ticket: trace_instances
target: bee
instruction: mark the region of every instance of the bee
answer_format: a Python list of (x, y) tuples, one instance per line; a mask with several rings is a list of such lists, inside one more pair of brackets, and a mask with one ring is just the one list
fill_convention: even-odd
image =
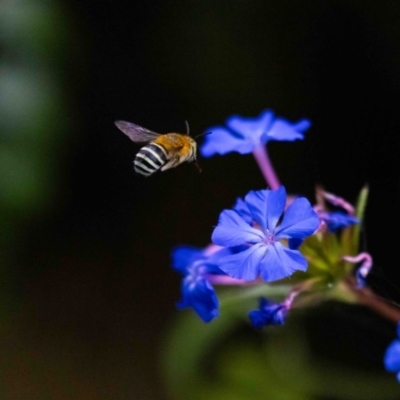
[(136, 155), (133, 162), (135, 172), (146, 177), (147, 177), (159, 170), (164, 171), (168, 169), (176, 167), (185, 161), (190, 162), (194, 161), (200, 173), (200, 168), (196, 161), (197, 145), (196, 141), (189, 136), (189, 127), (186, 121), (187, 134), (171, 133), (161, 134), (154, 132), (135, 124), (124, 121), (115, 121), (115, 125), (135, 143), (148, 143), (142, 147)]

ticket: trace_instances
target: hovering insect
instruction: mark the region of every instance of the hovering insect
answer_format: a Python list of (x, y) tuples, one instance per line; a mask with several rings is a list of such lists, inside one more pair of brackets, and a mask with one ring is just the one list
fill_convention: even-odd
[(187, 134), (172, 133), (162, 134), (156, 133), (140, 126), (126, 121), (115, 121), (115, 125), (135, 143), (148, 143), (138, 151), (134, 160), (134, 168), (135, 172), (146, 177), (151, 175), (158, 170), (164, 171), (168, 169), (173, 168), (186, 161), (190, 162), (194, 161), (197, 168), (201, 171), (199, 166), (196, 160), (197, 144), (195, 140), (189, 136), (189, 127), (186, 121)]

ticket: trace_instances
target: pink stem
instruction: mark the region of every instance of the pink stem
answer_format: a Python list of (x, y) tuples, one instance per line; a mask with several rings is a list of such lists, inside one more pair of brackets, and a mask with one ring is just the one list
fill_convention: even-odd
[(289, 295), (285, 300), (283, 303), (288, 308), (286, 309), (290, 309), (293, 301), (295, 298), (299, 293), (298, 291), (292, 291)]
[(209, 256), (210, 256), (218, 251), (223, 248), (223, 247), (216, 245), (212, 243), (210, 243), (204, 250), (204, 255), (208, 257)]
[(225, 275), (216, 275), (208, 274), (207, 276), (206, 274), (206, 278), (211, 284), (220, 285), (249, 285), (259, 283), (259, 280), (249, 281), (245, 281), (247, 280), (233, 278), (229, 276)]
[(346, 256), (342, 257), (344, 260), (349, 262), (356, 263), (363, 261), (362, 267), (363, 266), (368, 267), (372, 266), (372, 257), (369, 253), (365, 252), (361, 252), (363, 253), (360, 253), (356, 256)]
[(265, 146), (260, 146), (253, 149), (253, 154), (266, 181), (268, 186), (273, 190), (278, 189), (281, 185), (270, 160)]
[(358, 289), (354, 292), (358, 299), (363, 305), (367, 306), (379, 314), (392, 321), (398, 323), (400, 322), (400, 311), (398, 305), (394, 304), (389, 304), (386, 299), (382, 299), (376, 295), (370, 290), (367, 288), (363, 288), (359, 290)]
[(342, 208), (349, 214), (347, 215), (353, 216), (355, 215), (355, 211), (353, 206), (348, 202), (342, 198), (331, 193), (327, 192), (323, 190), (319, 190), (320, 194), (321, 193), (325, 200), (326, 200), (335, 206), (337, 206)]
[(368, 253), (366, 252), (362, 252), (364, 253), (361, 253), (356, 256), (345, 256), (341, 258), (344, 260), (353, 263), (357, 263), (362, 262), (362, 263), (359, 270), (360, 270), (361, 275), (365, 278), (368, 274), (372, 266), (373, 262), (372, 256)]

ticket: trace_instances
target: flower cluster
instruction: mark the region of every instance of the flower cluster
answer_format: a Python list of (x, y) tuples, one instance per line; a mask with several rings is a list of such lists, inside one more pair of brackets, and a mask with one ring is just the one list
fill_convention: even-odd
[[(236, 278), (251, 281), (259, 277), (266, 282), (270, 282), (285, 278), (297, 271), (305, 271), (307, 267), (307, 262), (300, 252), (291, 246), (291, 240), (302, 241), (315, 232), (320, 223), (317, 215), (306, 198), (296, 198), (284, 213), (286, 202), (286, 189), (282, 186), (276, 190), (269, 190), (251, 191), (245, 197), (243, 207), (245, 212), (238, 210), (225, 210), (221, 213), (218, 224), (212, 235), (213, 243), (225, 247), (244, 245), (248, 248), (239, 253), (222, 257), (219, 261), (219, 268), (230, 276)], [(285, 238), (288, 242), (288, 248), (281, 243)]]
[[(209, 322), (218, 316), (223, 304), (218, 299), (216, 285), (240, 286), (242, 294), (248, 288), (247, 299), (254, 297), (254, 303), (258, 302), (258, 308), (249, 311), (248, 316), (253, 327), (258, 329), (272, 325), (282, 325), (293, 309), (311, 307), (328, 300), (359, 302), (400, 320), (400, 314), (383, 301), (368, 288), (367, 278), (373, 264), (371, 254), (359, 251), (360, 229), (368, 192), (367, 187), (361, 190), (356, 206), (320, 187), (316, 187), (316, 201), (313, 206), (306, 198), (293, 195), (287, 196), (285, 187), (281, 185), (268, 156), (266, 145), (270, 140), (292, 141), (304, 138), (304, 133), (311, 125), (307, 118), (294, 123), (281, 118), (274, 118), (273, 111), (265, 110), (259, 117), (247, 118), (235, 115), (227, 119), (226, 126), (218, 126), (208, 129), (212, 134), (206, 137), (200, 153), (205, 157), (232, 152), (243, 154), (253, 153), (266, 182), (267, 189), (249, 191), (243, 198), (237, 199), (233, 207), (222, 211), (211, 236), (212, 243), (204, 249), (181, 245), (172, 251), (172, 264), (183, 276), (181, 288), (182, 296), (177, 308), (191, 307), (204, 322)], [(385, 354), (385, 365), (388, 370), (397, 372), (400, 382), (400, 340), (395, 340)], [(224, 292), (232, 302), (237, 292), (228, 290)], [(255, 286), (261, 289), (252, 294)]]

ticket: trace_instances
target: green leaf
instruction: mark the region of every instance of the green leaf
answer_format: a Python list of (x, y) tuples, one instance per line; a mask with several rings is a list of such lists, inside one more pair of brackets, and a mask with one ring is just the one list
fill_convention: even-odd
[[(248, 342), (246, 343), (241, 343), (233, 348), (228, 349), (219, 356), (218, 363), (218, 368), (221, 372), (222, 380), (228, 383), (231, 392), (242, 395), (238, 399), (258, 399), (262, 400), (269, 398), (276, 400), (309, 400), (309, 396), (305, 393), (298, 390), (299, 389), (290, 384), (286, 378), (277, 374), (274, 366), (260, 346)], [(268, 334), (264, 335), (269, 339)]]
[(162, 359), (163, 361), (163, 368), (167, 384), (174, 398), (181, 399), (191, 399), (195, 400), (204, 398), (206, 388), (205, 381), (201, 367), (201, 362), (207, 355), (212, 348), (238, 324), (238, 320), (227, 313), (222, 312), (220, 317), (214, 320), (209, 324), (205, 324), (198, 319), (191, 310), (181, 312), (174, 325), (171, 329), (167, 338)]
[[(340, 237), (340, 244), (342, 248), (342, 254), (347, 255), (354, 256), (359, 252), (359, 248), (360, 234), (369, 192), (368, 186), (366, 184), (360, 192), (357, 200), (355, 212), (355, 216), (359, 219), (359, 223), (348, 227), (343, 230)], [(354, 269), (354, 264), (348, 262), (344, 262), (344, 267), (347, 272), (348, 273)]]
[(307, 258), (309, 265), (307, 272), (313, 276), (320, 274), (322, 272), (328, 272), (330, 268), (330, 261), (324, 252), (323, 248), (322, 243), (323, 238), (321, 234), (316, 234), (307, 238), (303, 243), (300, 248), (301, 253)]
[(300, 248), (301, 253), (307, 258), (309, 265), (307, 272), (308, 277), (324, 277), (329, 279), (340, 278), (343, 276), (343, 264), (341, 260), (342, 253), (341, 252), (341, 248), (337, 237), (335, 234), (328, 232), (320, 232), (306, 239)]
[(292, 288), (291, 283), (279, 284), (268, 284), (264, 282), (258, 285), (227, 289), (220, 297), (219, 295), (221, 307), (224, 307), (225, 312), (236, 314), (248, 311), (249, 307), (254, 307), (259, 297), (266, 297), (275, 301), (281, 301), (286, 298)]
[(369, 191), (369, 187), (366, 185), (361, 191), (358, 198), (356, 208), (356, 217), (359, 219), (360, 223), (355, 225), (354, 227), (353, 240), (353, 245), (355, 250), (358, 251), (359, 242), (361, 229), (368, 198)]
[(349, 367), (337, 361), (331, 362), (312, 352), (308, 345), (302, 313), (295, 313), (290, 315), (285, 325), (281, 327), (269, 327), (260, 332), (245, 328), (240, 317), (235, 316), (224, 304), (221, 311), (222, 316), (209, 324), (202, 324), (191, 312), (181, 315), (171, 330), (164, 351), (164, 368), (170, 390), (175, 399), (206, 400), (262, 400), (270, 398), (276, 400), (308, 400), (320, 397), (341, 400), (394, 400), (400, 398), (400, 388), (393, 374), (371, 371)]
[[(202, 370), (202, 362), (209, 355), (210, 349), (214, 348), (235, 330), (247, 317), (248, 310), (257, 306), (257, 299), (261, 296), (279, 300), (285, 298), (292, 287), (288, 285), (271, 285), (263, 284), (257, 286), (226, 290), (220, 296), (220, 316), (208, 324), (204, 323), (190, 310), (180, 312), (179, 317), (170, 331), (164, 348), (163, 363), (166, 380), (172, 395), (179, 399), (201, 400), (210, 398), (210, 385)], [(213, 386), (212, 391), (220, 391), (220, 383)], [(226, 397), (216, 397), (211, 397), (224, 399)]]

